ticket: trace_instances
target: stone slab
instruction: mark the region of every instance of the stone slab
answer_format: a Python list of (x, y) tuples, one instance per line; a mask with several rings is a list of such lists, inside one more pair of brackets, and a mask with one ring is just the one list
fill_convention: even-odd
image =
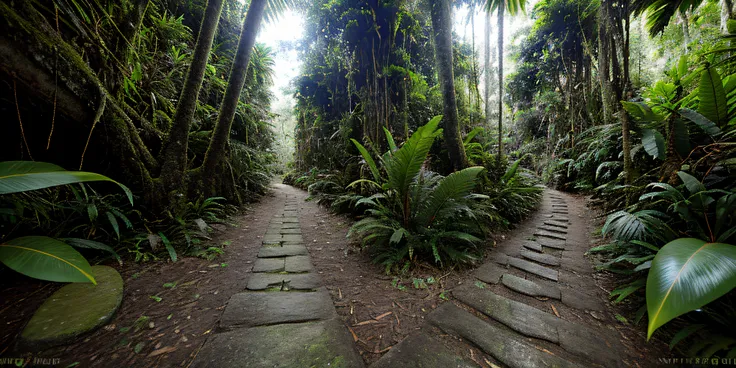
[(504, 274), (501, 281), (503, 285), (513, 290), (532, 297), (545, 297), (559, 300), (561, 296), (559, 288), (552, 288), (540, 286), (539, 284), (533, 282), (516, 276), (511, 274)]
[(305, 291), (317, 289), (320, 285), (320, 280), (318, 276), (314, 274), (282, 274), (256, 273), (249, 278), (246, 288), (247, 290), (256, 291), (262, 291), (274, 287), (282, 288), (282, 290), (294, 290)]
[(280, 258), (260, 258), (256, 260), (252, 269), (252, 272), (256, 273), (263, 272), (272, 272), (270, 273), (280, 272), (284, 271), (284, 260)]
[(192, 365), (195, 368), (226, 367), (231, 368), (269, 368), (276, 367), (291, 368), (314, 367), (365, 367), (362, 359), (355, 349), (351, 335), (339, 320), (332, 319), (328, 321), (247, 328), (216, 334), (203, 346)]
[(520, 255), (524, 258), (540, 263), (552, 266), (560, 266), (560, 259), (552, 255), (521, 250)]
[(566, 224), (570, 221), (568, 217), (564, 216), (556, 215), (547, 215), (548, 220), (553, 221), (561, 222)]
[(291, 216), (289, 217), (284, 217), (280, 220), (284, 223), (299, 223), (298, 217)]
[(64, 286), (50, 296), (33, 315), (21, 334), (21, 344), (27, 347), (37, 349), (68, 343), (85, 334), (95, 330), (109, 322), (120, 306), (123, 298), (123, 280), (119, 273), (113, 268), (106, 266), (94, 266), (90, 269), (98, 285), (87, 283), (72, 283)]
[(527, 305), (498, 295), (486, 289), (481, 289), (477, 288), (471, 289), (466, 287), (452, 292), (453, 296), (464, 303), (474, 308), (489, 317), (526, 336), (543, 339), (557, 344), (559, 340), (557, 329), (560, 319), (554, 316)]
[(555, 249), (559, 249), (562, 250), (566, 249), (566, 241), (544, 237), (539, 237), (536, 241), (543, 246)]
[(292, 228), (290, 229), (281, 229), (277, 232), (282, 235), (290, 234), (301, 235), (301, 229), (296, 228)]
[(562, 240), (564, 241), (566, 240), (566, 236), (562, 234), (554, 232), (543, 230), (537, 230), (534, 232), (534, 236), (539, 237), (545, 237)]
[(303, 242), (303, 239), (301, 235), (299, 234), (284, 234), (286, 235), (282, 235), (283, 241), (286, 242), (299, 242), (299, 243)]
[(560, 228), (567, 229), (568, 225), (566, 222), (560, 221), (550, 220), (546, 220), (548, 221), (544, 221), (544, 224), (550, 226)]
[(558, 281), (559, 275), (559, 271), (551, 269), (526, 260), (513, 257), (509, 257), (509, 265), (541, 277), (554, 281)]
[(605, 311), (606, 309), (604, 305), (598, 297), (579, 292), (573, 289), (566, 288), (562, 290), (561, 299), (562, 303), (569, 306), (577, 309), (593, 311)]
[(568, 215), (568, 211), (566, 210), (554, 210), (550, 212), (553, 214)]
[(528, 249), (538, 252), (542, 252), (542, 245), (534, 241), (525, 241), (522, 243), (522, 247)]
[(307, 248), (303, 246), (297, 245), (288, 245), (290, 246), (274, 247), (262, 247), (259, 251), (258, 258), (269, 258), (291, 256), (304, 255), (308, 254)]
[(485, 322), (468, 312), (450, 303), (444, 303), (427, 316), (429, 322), (449, 334), (457, 335), (473, 344), (505, 365), (512, 368), (538, 368), (547, 367), (570, 368), (580, 368), (585, 367), (543, 351), (521, 340), (518, 335)]
[(325, 289), (314, 292), (300, 292), (296, 291), (290, 292), (246, 292), (234, 294), (228, 303), (222, 315), (220, 322), (220, 329), (230, 329), (238, 327), (252, 327), (285, 323), (294, 323), (329, 319), (337, 317), (330, 295)]
[(537, 227), (537, 229), (555, 233), (566, 234), (567, 234), (567, 230), (568, 229), (555, 226), (545, 225), (541, 225)]
[(300, 228), (300, 224), (297, 222), (285, 222), (281, 224), (281, 227), (285, 229), (296, 228)]
[(474, 271), (473, 275), (478, 279), (487, 283), (494, 284), (498, 284), (502, 276), (505, 272), (503, 268), (495, 264), (491, 263), (486, 263)]
[(625, 350), (619, 341), (611, 337), (619, 336), (619, 332), (613, 331), (607, 334), (603, 334), (586, 326), (565, 322), (559, 326), (558, 331), (560, 339), (560, 346), (569, 352), (605, 367), (626, 367), (623, 361), (625, 356)]
[(412, 334), (395, 346), (375, 363), (370, 368), (434, 368), (447, 367), (468, 368), (477, 367), (477, 365), (453, 353), (440, 342), (430, 337), (426, 332), (421, 331)]
[(285, 258), (285, 266), (284, 271), (291, 273), (295, 273), (310, 272), (314, 269), (308, 256), (291, 256)]

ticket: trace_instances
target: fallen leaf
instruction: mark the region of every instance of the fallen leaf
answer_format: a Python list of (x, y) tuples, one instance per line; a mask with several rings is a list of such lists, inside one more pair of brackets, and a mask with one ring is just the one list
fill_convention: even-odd
[(559, 318), (561, 318), (561, 317), (555, 306), (552, 304), (550, 304), (551, 308), (556, 316)]
[(170, 353), (177, 350), (177, 348), (176, 347), (168, 346), (156, 350), (152, 352), (147, 356), (150, 357), (154, 357), (163, 354)]
[(392, 312), (388, 311), (390, 312), (387, 312), (383, 314), (382, 314), (375, 318), (375, 320), (379, 320), (387, 316), (392, 314)]

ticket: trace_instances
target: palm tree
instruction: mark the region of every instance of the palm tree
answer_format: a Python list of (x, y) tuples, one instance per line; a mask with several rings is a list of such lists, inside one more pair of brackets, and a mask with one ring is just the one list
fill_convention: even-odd
[(454, 82), (452, 36), (452, 8), (449, 0), (431, 0), (431, 14), (434, 40), (435, 54), (438, 70), (439, 81), (443, 97), (444, 112), (443, 123), (443, 132), (449, 155), (450, 161), (454, 170), (461, 170), (467, 167), (467, 159), (462, 141), (459, 135), (458, 127), (459, 123)]
[(632, 7), (632, 12), (636, 17), (646, 13), (646, 26), (652, 38), (665, 30), (663, 29), (668, 25), (672, 18), (678, 14), (686, 14), (686, 12), (694, 10), (702, 4), (704, 0), (634, 0)]
[(189, 68), (183, 89), (181, 93), (171, 128), (161, 156), (163, 160), (160, 177), (166, 193), (182, 190), (187, 161), (188, 139), (191, 126), (211, 49), (223, 5), (223, 0), (208, 0), (194, 52), (192, 62)]
[(502, 142), (503, 100), (504, 89), (503, 76), (504, 23), (504, 18), (507, 8), (510, 15), (514, 16), (520, 12), (525, 12), (526, 0), (486, 0), (486, 11), (491, 12), (497, 9), (498, 13), (498, 81), (499, 85), (498, 108), (498, 162), (500, 166), (503, 153)]

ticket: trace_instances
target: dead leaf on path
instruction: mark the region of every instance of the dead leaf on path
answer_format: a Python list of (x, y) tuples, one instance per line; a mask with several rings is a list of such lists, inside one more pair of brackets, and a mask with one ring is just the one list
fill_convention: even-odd
[(388, 311), (390, 312), (387, 312), (383, 314), (382, 314), (375, 318), (375, 320), (379, 320), (387, 316), (392, 314), (392, 312)]
[(168, 346), (154, 351), (149, 354), (148, 357), (154, 357), (163, 354), (170, 353), (177, 350), (177, 348), (176, 347)]
[(338, 295), (339, 299), (343, 299), (342, 292), (341, 294), (341, 290), (338, 286)]
[(383, 353), (389, 351), (391, 349), (392, 349), (393, 346), (389, 346), (389, 347), (383, 349), (379, 351), (379, 353)]
[(550, 304), (551, 308), (555, 315), (559, 318), (561, 318), (561, 317), (555, 306), (552, 304)]
[(355, 343), (356, 342), (359, 340), (359, 339), (356, 333), (348, 326), (347, 326), (349, 330), (353, 337)]

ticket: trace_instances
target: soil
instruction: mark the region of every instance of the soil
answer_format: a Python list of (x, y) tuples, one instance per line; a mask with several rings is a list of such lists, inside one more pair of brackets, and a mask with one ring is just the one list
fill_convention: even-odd
[[(123, 304), (111, 324), (70, 345), (33, 353), (34, 357), (59, 358), (61, 368), (78, 361), (80, 366), (100, 366), (188, 367), (209, 335), (214, 332), (223, 309), (232, 295), (244, 290), (263, 235), (267, 232), (273, 209), (282, 207), (281, 199), (268, 195), (243, 214), (232, 219), (235, 226), (224, 226), (213, 235), (213, 243), (220, 244), (231, 240), (224, 253), (213, 261), (196, 258), (183, 258), (175, 263), (161, 261), (147, 264), (125, 263), (122, 267), (111, 263), (122, 275), (126, 286)], [(408, 276), (397, 277), (386, 275), (384, 268), (371, 262), (370, 258), (345, 236), (352, 222), (350, 218), (332, 213), (312, 201), (306, 201), (308, 193), (292, 187), (281, 187), (300, 199), (299, 214), (303, 237), (313, 263), (333, 299), (337, 312), (351, 332), (359, 352), (367, 365), (374, 362), (414, 330), (420, 329), (426, 315), (443, 302), (453, 289), (472, 279), (468, 268), (441, 270), (428, 265), (420, 266)], [(4, 270), (0, 287), (0, 323), (4, 326), (0, 342), (0, 357), (18, 357), (32, 354), (16, 347), (16, 338), (34, 311), (59, 285), (35, 281)], [(647, 356), (667, 356), (661, 344), (645, 344), (642, 326), (634, 327), (618, 323), (616, 328), (640, 358)], [(611, 277), (594, 274), (602, 295), (612, 289)], [(478, 350), (462, 351), (467, 357), (477, 362), (493, 360)], [(618, 308), (610, 309), (605, 323), (610, 323)], [(589, 234), (598, 224), (595, 219), (588, 219)], [(508, 234), (498, 234), (490, 242), (502, 242)], [(586, 199), (578, 196), (576, 205), (584, 205)], [(165, 288), (163, 284), (176, 282), (175, 288)], [(451, 335), (442, 338), (453, 346)], [(585, 315), (580, 317), (588, 322), (594, 317)], [(152, 296), (161, 297), (158, 303)]]

